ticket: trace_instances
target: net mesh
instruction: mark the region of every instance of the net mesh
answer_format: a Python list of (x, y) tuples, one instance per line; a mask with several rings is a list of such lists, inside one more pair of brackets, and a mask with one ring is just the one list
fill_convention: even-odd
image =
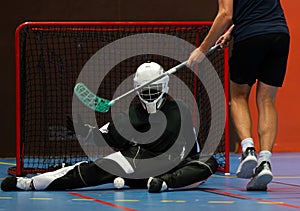
[[(18, 49), (20, 53), (19, 57), (20, 73), (19, 77), (20, 83), (19, 91), (20, 103), (20, 140), (17, 140), (17, 144), (20, 149), (20, 155), (16, 155), (21, 159), (17, 163), (21, 170), (20, 174), (35, 173), (49, 171), (61, 166), (61, 163), (70, 164), (89, 159), (79, 143), (76, 137), (66, 126), (68, 116), (72, 116), (72, 109), (73, 91), (80, 73), (91, 57), (100, 49), (119, 39), (142, 33), (155, 33), (175, 36), (186, 41), (194, 46), (198, 46), (207, 34), (211, 24), (171, 24), (157, 23), (141, 24), (137, 23), (125, 24), (79, 24), (44, 24), (26, 24), (18, 30), (19, 44)], [(147, 61), (154, 61), (160, 64), (167, 70), (181, 63), (177, 60), (164, 56), (150, 53), (132, 56), (115, 65), (103, 78), (104, 78), (95, 94), (105, 99), (113, 99), (116, 90), (122, 81), (134, 74), (138, 66)], [(193, 92), (197, 103), (201, 123), (199, 129), (198, 138), (200, 146), (204, 146), (211, 124), (211, 114), (209, 98), (205, 88), (199, 79), (186, 67), (174, 74)], [(224, 85), (224, 51), (218, 51), (209, 57), (220, 79)], [(176, 83), (170, 83), (170, 87), (179, 99), (184, 100), (187, 104), (194, 105), (194, 102), (186, 97), (186, 91), (177, 87)], [(225, 136), (224, 135), (216, 152), (222, 170), (226, 164), (225, 159)], [(110, 112), (105, 113), (94, 113), (99, 127), (110, 121)], [(97, 65), (88, 67), (99, 70), (95, 76), (84, 78), (86, 84), (98, 83), (97, 79), (103, 67)], [(90, 147), (92, 151), (96, 149), (95, 154), (106, 156), (112, 149)], [(161, 47), (180, 53), (180, 49), (175, 44)], [(120, 94), (132, 89), (132, 85), (119, 88)], [(122, 111), (122, 104), (116, 103), (113, 108)], [(16, 173), (14, 168), (10, 168), (9, 173)], [(108, 59), (114, 56), (110, 54)], [(132, 48), (136, 47), (133, 43)]]

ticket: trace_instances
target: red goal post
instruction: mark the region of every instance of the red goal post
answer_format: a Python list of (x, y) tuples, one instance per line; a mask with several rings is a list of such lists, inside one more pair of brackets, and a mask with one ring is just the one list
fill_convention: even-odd
[[(67, 116), (72, 114), (72, 103), (73, 89), (78, 75), (85, 64), (98, 50), (120, 38), (140, 33), (160, 33), (178, 37), (185, 40), (195, 46), (199, 46), (211, 27), (212, 22), (27, 22), (22, 24), (17, 28), (15, 37), (16, 53), (16, 167), (9, 168), (8, 173), (16, 175), (22, 175), (40, 173), (53, 170), (64, 164), (72, 164), (88, 159), (77, 140), (64, 126)], [(224, 131), (220, 145), (216, 151), (221, 161), (220, 170), (229, 174), (229, 134), (228, 105), (228, 48), (218, 52), (210, 59), (219, 75), (223, 85), (226, 103), (226, 118)], [(175, 59), (162, 56), (145, 54), (129, 59), (107, 75), (105, 91), (109, 88), (111, 93), (103, 93), (107, 95), (112, 94), (116, 88), (117, 84), (122, 82), (142, 61), (151, 59), (157, 60), (167, 69), (179, 63)], [(200, 111), (209, 104), (205, 88), (194, 74), (185, 74), (179, 73), (175, 75), (187, 84), (193, 93)], [(204, 144), (209, 124), (199, 128), (198, 138), (200, 146)], [(109, 115), (96, 115), (97, 121), (101, 124), (109, 120)], [(211, 111), (204, 111), (199, 117), (207, 120)], [(178, 95), (184, 98), (185, 94), (178, 91)], [(106, 149), (98, 153), (105, 155)]]

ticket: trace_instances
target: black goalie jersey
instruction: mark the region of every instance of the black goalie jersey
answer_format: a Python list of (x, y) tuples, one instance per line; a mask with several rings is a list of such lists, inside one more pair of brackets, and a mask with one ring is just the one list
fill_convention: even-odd
[(181, 101), (177, 101), (167, 98), (165, 101), (163, 107), (154, 114), (150, 114), (144, 109), (142, 104), (132, 105), (130, 108), (128, 113), (122, 113), (115, 116), (108, 127), (108, 133), (104, 133), (102, 134), (107, 142), (112, 148), (125, 149), (131, 146), (140, 146), (144, 149), (151, 152), (154, 156), (162, 153), (166, 153), (170, 156), (176, 158), (194, 154), (197, 153), (198, 146), (194, 129), (190, 109)]

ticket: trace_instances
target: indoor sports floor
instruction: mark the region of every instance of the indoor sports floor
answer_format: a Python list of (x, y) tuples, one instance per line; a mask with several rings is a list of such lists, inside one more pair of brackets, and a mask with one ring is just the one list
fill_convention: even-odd
[[(128, 211), (141, 210), (166, 210), (173, 211), (178, 210), (182, 211), (193, 210), (241, 210), (245, 211), (250, 210), (270, 210), (274, 211), (281, 210), (300, 210), (300, 153), (274, 153), (272, 163), (274, 178), (267, 192), (254, 191), (248, 192), (244, 189), (249, 180), (236, 178), (234, 173), (239, 162), (239, 154), (231, 154), (230, 163), (231, 174), (227, 177), (222, 174), (215, 174), (197, 189), (186, 191), (181, 191), (165, 192), (157, 194), (150, 194), (144, 189), (134, 189), (114, 190), (111, 184), (85, 189), (69, 191), (53, 192), (40, 191), (30, 192), (4, 192), (0, 191), (0, 211), (5, 210), (45, 210), (57, 211), (62, 210), (78, 211), (99, 210), (124, 210)], [(0, 180), (7, 176), (6, 170), (15, 163), (15, 159), (0, 159)]]

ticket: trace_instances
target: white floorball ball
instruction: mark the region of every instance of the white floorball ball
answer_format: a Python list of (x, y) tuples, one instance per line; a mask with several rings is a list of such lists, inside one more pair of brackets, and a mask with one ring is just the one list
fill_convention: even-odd
[(118, 189), (120, 189), (124, 187), (125, 183), (124, 179), (120, 177), (118, 177), (114, 179), (114, 187)]

